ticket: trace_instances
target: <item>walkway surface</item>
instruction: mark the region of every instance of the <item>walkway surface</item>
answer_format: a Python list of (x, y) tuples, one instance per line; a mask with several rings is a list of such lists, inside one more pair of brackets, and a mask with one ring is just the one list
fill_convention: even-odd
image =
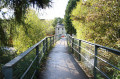
[(62, 38), (62, 39), (58, 41), (56, 45), (51, 51), (49, 54), (49, 57), (46, 63), (45, 70), (42, 71), (40, 75), (40, 79), (88, 79), (88, 78), (81, 68), (80, 67), (76, 62), (72, 55), (69, 53), (68, 54), (67, 42), (65, 38)]

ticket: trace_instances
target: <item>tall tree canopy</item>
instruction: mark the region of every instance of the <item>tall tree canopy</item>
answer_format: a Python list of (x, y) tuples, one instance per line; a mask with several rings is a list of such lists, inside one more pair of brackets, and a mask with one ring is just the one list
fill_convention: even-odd
[[(94, 43), (96, 43), (102, 45), (120, 50), (120, 1), (118, 0), (86, 0), (80, 0), (77, 4), (77, 5), (72, 12), (71, 19), (72, 17), (72, 22), (77, 32), (77, 38), (90, 41)], [(105, 62), (100, 61), (98, 64), (99, 67), (101, 71), (102, 71), (110, 77), (110, 79), (119, 79), (120, 77), (120, 72), (116, 70), (112, 69), (110, 65), (103, 63)], [(120, 67), (120, 57), (116, 55), (102, 49), (103, 50), (98, 52), (98, 56), (99, 56), (104, 59), (108, 61), (115, 66)], [(97, 79), (105, 79), (103, 78), (105, 77), (101, 78), (103, 76), (98, 76), (101, 77)], [(89, 48), (90, 47), (86, 45), (86, 47), (87, 47)]]
[(54, 19), (52, 25), (54, 28), (57, 24), (58, 23), (62, 24), (63, 23), (63, 19), (59, 17), (58, 17)]
[(118, 46), (120, 39), (120, 29), (119, 31), (120, 27), (119, 25), (120, 23), (120, 12), (119, 5), (120, 7), (120, 2), (116, 0), (92, 0), (82, 1), (82, 0), (79, 2), (78, 3), (76, 7), (73, 11), (71, 17), (72, 18), (72, 22), (76, 30), (77, 30), (77, 34), (78, 38), (86, 40), (93, 42), (110, 47), (119, 48)]
[[(27, 18), (26, 15), (25, 15), (28, 10), (26, 10), (30, 7), (29, 6), (33, 5), (33, 7), (44, 8), (48, 6), (50, 6), (51, 0), (0, 0), (0, 13), (2, 9), (5, 8), (11, 9), (14, 10), (14, 18), (11, 18), (15, 20), (11, 20), (18, 23), (20, 24), (23, 24), (24, 27), (22, 28), (25, 28), (27, 31), (27, 27), (26, 27), (24, 19)], [(5, 27), (3, 23), (7, 23), (5, 17), (3, 21), (3, 19), (0, 19), (0, 40), (2, 45), (7, 45), (7, 41), (6, 43), (7, 40), (4, 28), (7, 26), (11, 27), (9, 25), (5, 25)], [(12, 26), (17, 26), (18, 25), (14, 25), (17, 23), (12, 23), (12, 25), (11, 31), (14, 30), (15, 27)], [(5, 13), (3, 11), (3, 17)], [(8, 21), (11, 21), (10, 17)]]
[(4, 7), (8, 7), (14, 10), (14, 15), (16, 19), (16, 20), (20, 22), (22, 18), (27, 10), (26, 9), (31, 5), (33, 5), (33, 7), (36, 6), (39, 8), (45, 8), (46, 6), (50, 6), (50, 4), (51, 0), (1, 0), (0, 5), (1, 5), (0, 8)]
[(76, 31), (73, 26), (72, 23), (71, 18), (70, 20), (72, 10), (73, 10), (76, 5), (76, 2), (80, 0), (69, 0), (68, 4), (65, 11), (64, 21), (65, 23), (64, 22), (67, 33), (72, 34), (76, 34)]

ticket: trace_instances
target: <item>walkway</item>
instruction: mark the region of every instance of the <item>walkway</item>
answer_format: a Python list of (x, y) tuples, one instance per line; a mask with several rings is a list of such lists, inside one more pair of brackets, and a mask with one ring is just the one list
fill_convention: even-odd
[(49, 57), (46, 63), (46, 66), (44, 71), (42, 71), (40, 75), (42, 77), (39, 79), (88, 79), (88, 78), (81, 68), (80, 67), (76, 62), (73, 57), (70, 53), (68, 53), (67, 43), (65, 38), (62, 38), (61, 40), (57, 42), (56, 46), (52, 49), (49, 55)]

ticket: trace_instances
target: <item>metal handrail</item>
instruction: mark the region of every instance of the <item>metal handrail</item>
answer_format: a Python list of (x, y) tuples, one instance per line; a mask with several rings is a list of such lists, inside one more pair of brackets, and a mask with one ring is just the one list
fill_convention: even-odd
[[(96, 69), (97, 70), (108, 79), (110, 79), (106, 74), (97, 67), (98, 60), (96, 59), (99, 59), (105, 63), (110, 65), (111, 66), (115, 69), (119, 71), (120, 71), (120, 69), (112, 64), (108, 62), (100, 57), (96, 56), (98, 55), (98, 48), (99, 48), (112, 53), (117, 55), (120, 56), (120, 51), (115, 49), (110, 48), (97, 44), (92, 43), (84, 40), (77, 39), (73, 37), (68, 34), (67, 33), (67, 38), (68, 46), (71, 47), (72, 51), (73, 54), (74, 52), (74, 51), (80, 55), (79, 58), (80, 61), (81, 59), (80, 60), (81, 56), (92, 65), (94, 66), (94, 68), (93, 73), (95, 74), (93, 74), (95, 79), (97, 79), (96, 76), (96, 71), (97, 73)], [(92, 55), (93, 57), (94, 55), (94, 64), (93, 64), (90, 62), (89, 61), (83, 54), (82, 56), (81, 49), (85, 50), (86, 51)], [(88, 44), (95, 47), (94, 51), (95, 49), (94, 54), (90, 52), (88, 52), (90, 51), (81, 46), (81, 42)], [(75, 40), (79, 41), (79, 44), (77, 44), (76, 45)], [(75, 49), (74, 45), (75, 46), (79, 48), (79, 50)]]
[[(33, 79), (37, 71), (37, 67), (38, 67), (41, 61), (42, 57), (43, 57), (45, 52), (48, 52), (48, 50), (56, 41), (60, 39), (60, 36), (58, 35), (53, 35), (55, 36), (50, 36), (46, 37), (40, 41), (36, 44), (31, 47), (27, 50), (19, 55), (9, 62), (5, 64), (2, 68), (2, 71), (5, 79), (15, 79), (14, 76), (14, 75), (13, 71), (16, 66), (16, 64), (20, 64), (18, 63), (27, 56), (31, 51), (35, 49), (36, 51), (36, 55), (32, 61), (31, 63), (30, 61), (28, 68), (27, 66), (26, 70), (22, 71), (22, 73), (20, 74), (22, 74), (19, 78), (19, 79), (23, 79), (31, 68), (33, 64), (37, 61), (37, 65), (32, 75), (31, 79)], [(39, 46), (40, 48), (39, 44), (40, 45), (43, 44), (42, 47), (42, 48), (39, 52)], [(41, 56), (38, 55), (41, 54)], [(32, 53), (34, 54), (33, 51)], [(48, 40), (49, 38), (49, 42)], [(21, 64), (20, 66), (22, 66)]]
[(4, 65), (3, 67), (12, 67), (14, 65), (24, 57), (37, 46), (41, 43), (44, 42), (42, 41), (46, 39), (46, 36), (45, 38), (36, 44), (34, 45), (30, 48), (24, 52), (20, 54), (20, 55), (16, 57), (12, 60)]

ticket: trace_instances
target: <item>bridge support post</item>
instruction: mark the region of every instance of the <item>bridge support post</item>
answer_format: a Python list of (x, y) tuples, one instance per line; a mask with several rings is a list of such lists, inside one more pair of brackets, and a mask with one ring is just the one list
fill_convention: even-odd
[(50, 38), (50, 49), (51, 47), (51, 36)]
[(45, 41), (43, 39), (43, 53), (45, 53)]
[(58, 35), (56, 35), (55, 37), (55, 41), (56, 43), (58, 39)]
[[(81, 52), (81, 40), (79, 40), (79, 52), (80, 54)], [(78, 56), (78, 60), (81, 61), (81, 55), (79, 54)]]
[(53, 37), (53, 46), (54, 44), (54, 35)]
[(95, 45), (95, 51), (94, 64), (94, 70), (93, 68), (94, 79), (97, 79), (97, 69), (96, 71), (97, 63), (97, 58), (98, 50), (97, 52), (98, 46)]
[(55, 44), (57, 41), (57, 35), (55, 35)]
[(7, 67), (3, 66), (2, 69), (2, 71), (4, 75), (5, 79), (13, 79), (13, 71), (12, 67)]
[(67, 46), (68, 44), (68, 35), (66, 35), (67, 37)]
[(48, 38), (46, 38), (46, 52), (48, 52)]
[(69, 47), (71, 47), (71, 38), (69, 34)]
[(74, 38), (72, 38), (72, 52), (74, 55), (74, 43), (73, 45), (74, 41)]
[(70, 37), (70, 44), (72, 50), (72, 37)]
[(36, 54), (37, 58), (36, 71), (36, 76), (38, 79), (39, 75), (39, 69), (38, 71), (39, 63), (39, 46), (40, 45), (36, 46)]

